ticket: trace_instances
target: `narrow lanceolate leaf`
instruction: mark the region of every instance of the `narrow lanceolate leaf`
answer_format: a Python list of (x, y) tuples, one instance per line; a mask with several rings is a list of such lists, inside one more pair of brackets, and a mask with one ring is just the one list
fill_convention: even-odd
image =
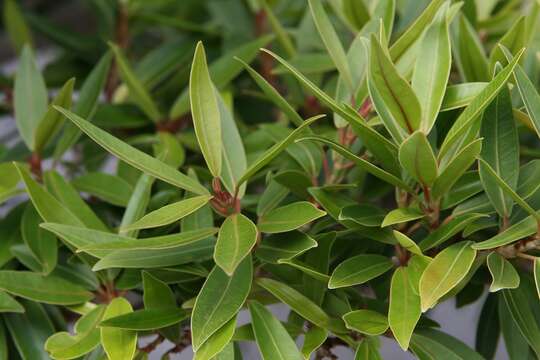
[(257, 241), (258, 233), (257, 228), (251, 220), (239, 213), (228, 216), (223, 223), (220, 228), (214, 254), (215, 263), (231, 277), (237, 267), (250, 252)]
[(251, 257), (247, 257), (237, 268), (233, 275), (229, 277), (220, 267), (216, 266), (209, 275), (204, 284), (196, 299), (191, 318), (192, 344), (195, 351), (197, 351), (209, 337), (217, 331), (233, 317), (234, 317), (241, 308), (251, 289), (252, 275), (252, 262)]
[(453, 33), (453, 42), (455, 46), (455, 50), (456, 54), (455, 61), (460, 72), (464, 79), (471, 82), (474, 81), (488, 81), (490, 77), (488, 63), (482, 44), (474, 28), (465, 15), (459, 15), (459, 25)]
[(443, 332), (427, 328), (415, 331), (415, 332), (411, 339), (411, 351), (420, 359), (438, 359), (442, 354), (449, 359), (460, 360), (482, 360), (484, 358), (461, 341)]
[(526, 16), (521, 16), (500, 39), (492, 49), (489, 60), (490, 71), (493, 71), (497, 62), (504, 63), (505, 57), (503, 47), (509, 50), (513, 55), (519, 51), (524, 47), (527, 46)]
[(221, 151), (221, 145), (222, 141), (221, 134), (221, 125), (220, 114), (214, 88), (208, 69), (205, 52), (202, 42), (199, 42), (196, 48), (191, 69), (189, 89), (191, 109), (195, 131), (200, 148), (211, 174), (215, 177), (219, 177), (221, 173), (222, 160)]
[(95, 126), (70, 111), (57, 107), (54, 108), (61, 112), (91, 138), (105, 149), (134, 167), (159, 179), (186, 190), (202, 195), (208, 194), (207, 190), (195, 180), (181, 173), (172, 167), (157, 159), (123, 142), (115, 137)]
[(474, 243), (472, 247), (478, 250), (484, 250), (491, 249), (509, 244), (511, 243), (535, 234), (538, 229), (538, 223), (536, 217), (529, 216), (524, 219), (511, 226), (502, 232), (487, 240), (478, 243)]
[(83, 226), (83, 223), (71, 212), (67, 209), (55, 198), (35, 181), (31, 176), (26, 168), (19, 164), (15, 164), (17, 170), (26, 187), (26, 190), (35, 208), (43, 220), (50, 222), (54, 222), (77, 226)]
[[(484, 112), (482, 121), (481, 134), (484, 138), (481, 155), (482, 159), (488, 163), (495, 171), (499, 177), (503, 180), (514, 190), (517, 186), (519, 171), (519, 142), (516, 125), (512, 111), (512, 105), (509, 90), (503, 89)], [(507, 217), (511, 215), (512, 209), (512, 198), (506, 194), (490, 176), (485, 174), (485, 167), (480, 166), (479, 171), (480, 177), (485, 191), (490, 201), (501, 217)]]
[(32, 36), (19, 7), (16, 0), (6, 0), (4, 3), (3, 12), (5, 29), (17, 53), (21, 51), (26, 44), (32, 46)]
[(284, 139), (274, 145), (269, 149), (260, 157), (251, 164), (242, 176), (238, 181), (237, 186), (239, 186), (245, 182), (282, 152), (290, 144), (304, 132), (307, 127), (316, 121), (324, 117), (326, 115), (318, 115), (304, 121), (301, 126), (297, 128), (292, 132)]
[(537, 91), (534, 85), (529, 78), (521, 66), (518, 65), (515, 69), (514, 74), (517, 86), (519, 90), (522, 99), (533, 126), (539, 138), (540, 136), (540, 96)]
[(39, 153), (41, 153), (48, 142), (56, 135), (63, 123), (64, 118), (62, 114), (59, 113), (51, 106), (56, 105), (67, 109), (71, 108), (73, 88), (76, 80), (73, 78), (66, 82), (62, 88), (53, 100), (37, 127), (34, 137), (34, 150)]
[(519, 275), (511, 263), (502, 256), (495, 252), (492, 252), (487, 258), (487, 265), (492, 277), (492, 282), (489, 289), (490, 292), (494, 292), (498, 291), (502, 289), (513, 289), (519, 287), (520, 279)]
[(156, 104), (148, 91), (141, 82), (135, 75), (131, 67), (120, 48), (114, 44), (109, 44), (115, 56), (116, 63), (120, 71), (120, 75), (130, 90), (130, 94), (136, 104), (153, 122), (157, 122), (161, 120), (162, 116)]
[(362, 309), (350, 312), (344, 315), (343, 318), (348, 329), (356, 331), (360, 333), (372, 336), (379, 335), (383, 334), (388, 328), (388, 322), (386, 316), (383, 315), (375, 311)]
[(390, 287), (390, 300), (388, 316), (388, 322), (394, 336), (401, 348), (405, 351), (408, 349), (410, 340), (417, 322), (420, 318), (421, 314), (420, 297), (414, 290), (414, 286), (411, 279), (409, 267), (399, 267), (393, 274)]
[(417, 131), (403, 141), (399, 149), (399, 159), (402, 166), (412, 177), (425, 186), (430, 187), (434, 182), (437, 176), (437, 162), (434, 154), (425, 134), (421, 131)]
[(216, 359), (215, 356), (221, 353), (229, 344), (233, 345), (230, 341), (234, 335), (236, 328), (237, 317), (235, 316), (205, 341), (201, 347), (196, 352), (193, 360), (207, 360)]
[(507, 184), (487, 162), (480, 158), (479, 161), (479, 167), (480, 173), (484, 173), (491, 180), (499, 186), (504, 193), (513, 199), (515, 203), (521, 207), (538, 221), (540, 221), (540, 215), (522, 198)]
[(486, 82), (469, 82), (465, 83), (452, 85), (447, 86), (445, 94), (441, 108), (441, 112), (462, 108), (467, 106), (474, 98), (477, 95), (483, 90), (488, 83)]
[(409, 84), (398, 72), (391, 60), (388, 53), (377, 39), (375, 35), (371, 35), (371, 40), (368, 85), (369, 92), (375, 108), (385, 126), (397, 143), (401, 143), (405, 138), (407, 134), (411, 134), (416, 130), (420, 128), (420, 123), (422, 116), (422, 111), (418, 100), (413, 90)]
[(339, 264), (333, 272), (330, 279), (328, 286), (331, 289), (356, 285), (364, 283), (376, 277), (381, 275), (392, 268), (393, 265), (389, 258), (381, 255), (361, 254), (350, 258)]
[(462, 148), (448, 164), (443, 169), (442, 167), (439, 175), (433, 184), (432, 193), (433, 198), (438, 199), (447, 193), (461, 176), (464, 174), (475, 161), (477, 157), (481, 152), (483, 139), (477, 139)]
[(502, 291), (502, 297), (500, 299), (504, 304), (520, 333), (527, 341), (535, 353), (538, 358), (540, 355), (540, 329), (532, 310), (528, 296), (523, 287), (511, 290), (507, 289)]
[(249, 308), (251, 316), (253, 330), (261, 356), (265, 360), (302, 360), (303, 358), (294, 341), (279, 320), (268, 310), (264, 306), (254, 301), (249, 303)]
[(318, 209), (311, 203), (306, 201), (302, 201), (289, 204), (272, 210), (262, 216), (259, 220), (257, 226), (262, 233), (279, 233), (294, 230), (323, 216), (327, 213)]
[(412, 87), (417, 96), (421, 106), (422, 111), (421, 128), (425, 133), (429, 133), (434, 124), (443, 100), (451, 67), (451, 53), (448, 21), (447, 16), (447, 7), (443, 6), (432, 23), (425, 32), (420, 43), (416, 62), (412, 79)]
[(421, 276), (419, 288), (422, 313), (434, 306), (439, 299), (451, 290), (466, 276), (474, 261), (477, 251), (471, 248), (471, 242), (465, 241), (450, 246), (439, 253), (428, 265)]
[[(109, 359), (119, 359), (132, 360), (135, 354), (137, 343), (137, 332), (130, 330), (102, 327), (100, 330), (101, 344)], [(110, 302), (105, 311), (102, 319), (104, 320), (132, 312), (133, 310), (131, 305), (125, 298), (119, 297)]]
[(524, 51), (524, 49), (519, 52), (509, 64), (494, 77), (491, 81), (471, 102), (456, 120), (446, 136), (440, 149), (438, 157), (440, 162), (446, 163), (453, 158), (455, 154), (461, 148), (462, 144), (471, 141), (477, 131), (473, 131), (480, 118), (481, 114), (498, 94), (505, 85), (522, 55)]
[(0, 289), (16, 296), (39, 302), (61, 305), (66, 305), (82, 303), (92, 299), (93, 295), (81, 286), (72, 283), (60, 278), (52, 276), (43, 276), (33, 272), (4, 270), (0, 272)]
[(15, 75), (14, 94), (14, 106), (15, 118), (18, 130), (21, 137), (30, 150), (34, 150), (34, 140), (37, 127), (47, 110), (47, 91), (45, 83), (41, 74), (38, 69), (35, 61), (33, 52), (28, 44), (24, 46), (19, 59), (19, 64)]
[(139, 229), (153, 228), (170, 224), (177, 221), (186, 216), (194, 212), (206, 204), (213, 197), (210, 195), (201, 195), (183, 200), (167, 205), (149, 213), (142, 217), (142, 218), (131, 224), (122, 228), (121, 231), (129, 231)]
[(105, 328), (113, 328), (137, 331), (146, 331), (164, 328), (175, 324), (187, 318), (188, 314), (185, 310), (177, 308), (164, 308), (162, 309), (149, 309), (139, 310), (112, 317), (105, 320), (100, 323), (100, 327)]

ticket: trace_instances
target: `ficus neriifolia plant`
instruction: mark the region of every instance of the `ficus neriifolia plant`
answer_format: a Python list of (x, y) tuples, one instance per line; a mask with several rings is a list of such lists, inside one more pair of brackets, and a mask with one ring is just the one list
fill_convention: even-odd
[[(14, 123), (16, 135), (1, 136), (0, 163), (0, 359), (154, 359), (192, 351), (194, 359), (241, 359), (245, 346), (255, 346), (263, 360), (338, 359), (336, 348), (345, 346), (351, 359), (382, 359), (394, 342), (394, 357), (400, 350), (419, 359), (493, 359), (500, 343), (504, 359), (535, 359), (540, 357), (540, 98), (537, 90), (540, 70), (540, 3), (532, 0), (423, 1), (413, 0), (341, 0), (113, 1), (89, 0), (78, 11), (95, 18), (95, 32), (81, 33), (48, 17), (66, 5), (61, 2), (33, 5), (4, 0), (4, 28), (16, 55), (16, 71), (2, 76), (4, 124)], [(446, 325), (433, 320), (431, 310), (444, 302), (457, 309), (469, 305), (479, 307), (475, 343), (467, 343), (441, 330)], [(267, 306), (280, 303), (291, 309), (285, 319)], [(45, 67), (37, 65), (46, 48), (56, 49)]]

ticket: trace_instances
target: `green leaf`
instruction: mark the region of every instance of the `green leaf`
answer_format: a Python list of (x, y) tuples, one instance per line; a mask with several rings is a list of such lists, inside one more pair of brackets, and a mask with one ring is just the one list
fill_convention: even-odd
[(385, 273), (393, 267), (393, 265), (389, 258), (381, 255), (367, 254), (362, 254), (349, 258), (340, 264), (334, 269), (327, 288), (332, 289), (362, 284)]
[(138, 169), (155, 177), (171, 184), (200, 195), (208, 194), (208, 191), (201, 184), (176, 170), (170, 166), (125, 143), (81, 118), (75, 114), (67, 110), (57, 107), (54, 108), (61, 112), (84, 132), (102, 147), (127, 163)]
[(520, 279), (519, 275), (511, 263), (502, 256), (495, 252), (492, 252), (487, 258), (487, 265), (493, 279), (489, 289), (490, 292), (494, 292), (498, 291), (502, 289), (513, 289), (519, 287)]
[(27, 169), (20, 165), (15, 163), (18, 172), (26, 187), (26, 190), (35, 208), (43, 220), (50, 222), (54, 222), (77, 226), (83, 226), (83, 224), (72, 212), (67, 209), (55, 198), (43, 188), (34, 180), (32, 178)]
[(432, 193), (433, 198), (438, 199), (447, 193), (475, 161), (477, 157), (481, 152), (483, 139), (477, 139), (462, 148), (446, 166), (441, 167), (440, 170), (439, 175), (433, 184)]
[(3, 13), (3, 23), (8, 36), (17, 53), (19, 53), (24, 47), (26, 45), (32, 46), (32, 36), (30, 30), (18, 5), (16, 0), (7, 0), (4, 2)]
[(67, 332), (59, 332), (48, 338), (45, 344), (45, 348), (50, 354), (53, 359), (74, 359), (88, 353), (100, 344), (100, 332), (96, 327), (103, 315), (105, 310), (105, 306), (98, 306), (80, 318), (75, 325), (75, 334), (73, 335)]
[(388, 226), (407, 222), (423, 218), (425, 214), (416, 209), (410, 208), (398, 208), (389, 212), (385, 217), (380, 227), (384, 227)]
[[(23, 313), (25, 310), (22, 305), (18, 302), (12, 297), (6, 293), (2, 291), (0, 291), (0, 313), (11, 312), (19, 313)], [(0, 357), (1, 360), (3, 358), (1, 357)]]
[(266, 278), (258, 278), (256, 281), (257, 284), (269, 292), (279, 300), (291, 307), (291, 309), (305, 319), (318, 326), (337, 333), (347, 332), (342, 322), (337, 319), (332, 319), (317, 305), (304, 295), (291, 287), (272, 279)]
[(324, 329), (316, 326), (313, 326), (306, 332), (304, 338), (304, 342), (301, 351), (303, 356), (305, 360), (309, 360), (311, 358), (311, 354), (317, 350), (326, 340), (328, 336), (328, 332)]
[(203, 344), (197, 351), (194, 356), (194, 360), (204, 360), (217, 359), (213, 356), (215, 356), (221, 353), (227, 346), (235, 333), (237, 317), (235, 316), (224, 325), (207, 339)]
[(199, 241), (182, 244), (172, 247), (152, 249), (146, 249), (144, 248), (114, 251), (104, 257), (94, 265), (93, 271), (111, 268), (153, 268), (180, 265), (196, 261), (202, 261), (211, 258), (215, 244), (215, 239), (206, 237)]
[(121, 315), (115, 316), (101, 322), (100, 325), (101, 328), (113, 328), (137, 331), (146, 331), (164, 328), (175, 324), (189, 317), (185, 310), (178, 308), (164, 308), (162, 309), (149, 309), (139, 310)]
[(63, 115), (57, 112), (52, 106), (60, 106), (67, 109), (71, 108), (73, 88), (76, 80), (73, 78), (66, 82), (49, 106), (43, 117), (38, 124), (34, 136), (34, 151), (41, 153), (45, 147), (53, 138), (60, 129), (63, 123), (64, 119)]
[(236, 315), (243, 305), (251, 289), (252, 275), (252, 261), (249, 255), (236, 269), (233, 275), (230, 277), (217, 266), (212, 270), (201, 289), (196, 299), (191, 318), (192, 344), (195, 352), (217, 331), (231, 319)]
[(526, 23), (526, 16), (521, 16), (508, 30), (500, 39), (492, 49), (489, 60), (489, 67), (490, 71), (494, 70), (497, 62), (504, 63), (506, 59), (502, 47), (507, 48), (510, 52), (514, 54), (520, 51), (523, 47), (527, 46)]
[(536, 258), (534, 262), (534, 266), (533, 271), (534, 269), (534, 278), (538, 296), (540, 300), (540, 258)]
[(373, 104), (383, 123), (392, 136), (395, 142), (399, 144), (404, 140), (407, 134), (411, 134), (416, 130), (420, 128), (420, 124), (422, 117), (422, 111), (418, 100), (413, 90), (407, 81), (400, 75), (392, 62), (388, 53), (382, 46), (375, 35), (371, 34), (371, 40), (368, 83), (369, 91)]
[(160, 309), (167, 308), (172, 309), (176, 307), (176, 300), (174, 294), (167, 284), (158, 279), (146, 271), (142, 271), (143, 287), (143, 301), (146, 309)]
[(72, 181), (72, 185), (78, 190), (95, 196), (113, 205), (124, 207), (128, 204), (130, 198), (133, 191), (132, 186), (125, 180), (118, 176), (101, 172), (90, 172), (78, 177)]
[[(484, 138), (481, 155), (480, 155), (513, 190), (517, 187), (519, 171), (519, 143), (516, 125), (513, 117), (511, 100), (509, 90), (503, 89), (484, 112), (482, 121), (481, 134)], [(485, 174), (485, 167), (480, 166), (479, 169), (480, 178), (485, 191), (490, 201), (501, 217), (507, 217), (511, 215), (512, 209), (512, 198), (507, 195), (490, 176)]]
[(413, 254), (420, 255), (418, 256), (423, 256), (422, 250), (420, 248), (415, 242), (406, 235), (398, 231), (394, 230), (393, 233), (396, 239), (401, 246)]
[[(86, 78), (81, 87), (79, 92), (79, 96), (77, 101), (73, 108), (74, 112), (83, 118), (90, 120), (93, 118), (98, 104), (99, 97), (106, 82), (112, 58), (112, 54), (107, 51)], [(66, 122), (64, 126), (64, 130), (56, 145), (53, 157), (58, 160), (80, 137), (81, 132), (73, 123)]]
[[(137, 332), (130, 330), (119, 329), (113, 328), (101, 327), (100, 331), (101, 343), (102, 346), (109, 359), (121, 359), (130, 360), (134, 357), (137, 346)], [(103, 315), (103, 321), (122, 315), (134, 312), (130, 304), (126, 299), (119, 297), (112, 300), (107, 307)]]
[(487, 162), (480, 158), (479, 159), (479, 170), (480, 174), (484, 173), (483, 174), (499, 186), (505, 194), (509, 196), (521, 207), (538, 221), (540, 222), (540, 215), (523, 199), (505, 182)]
[(470, 82), (466, 83), (451, 85), (447, 86), (442, 105), (440, 112), (452, 110), (467, 106), (474, 98), (479, 93), (485, 88), (488, 83), (486, 82)]
[(115, 250), (152, 250), (173, 248), (190, 244), (209, 237), (217, 232), (216, 228), (187, 231), (180, 233), (154, 237), (138, 239), (106, 232), (54, 223), (42, 223), (40, 226), (45, 229), (52, 232), (69, 244), (79, 250), (87, 252), (92, 255), (98, 257), (103, 257)]
[(49, 274), (55, 267), (57, 263), (58, 252), (56, 236), (40, 228), (41, 218), (32, 205), (26, 207), (21, 223), (21, 233), (23, 240), (42, 267), (44, 275)]
[(349, 89), (353, 90), (353, 82), (351, 72), (343, 46), (328, 17), (320, 0), (309, 0), (309, 5), (314, 22), (330, 57), (331, 57), (339, 72), (341, 77), (347, 84)]
[(306, 120), (297, 128), (292, 132), (284, 139), (274, 145), (256, 160), (252, 163), (238, 181), (237, 187), (244, 183), (262, 168), (275, 158), (278, 155), (290, 144), (304, 132), (307, 127), (316, 121), (324, 117), (326, 115), (317, 115)]
[(236, 268), (251, 251), (257, 242), (258, 234), (257, 228), (253, 222), (248, 218), (240, 213), (228, 216), (223, 223), (220, 228), (214, 254), (214, 258), (215, 262), (227, 275), (232, 276)]
[(435, 247), (439, 246), (466, 228), (470, 224), (482, 217), (486, 217), (487, 215), (470, 212), (458, 215), (454, 217), (449, 221), (443, 224), (433, 231), (419, 243), (419, 246), (422, 251), (426, 251)]
[(438, 157), (440, 163), (448, 163), (462, 147), (462, 144), (468, 142), (476, 134), (473, 130), (480, 119), (480, 115), (498, 94), (505, 85), (522, 55), (524, 50), (521, 50), (508, 65), (501, 70), (491, 81), (470, 103), (455, 121), (446, 136), (440, 149)]
[(438, 168), (436, 158), (425, 134), (421, 131), (417, 131), (404, 140), (399, 149), (399, 160), (404, 169), (417, 181), (425, 186), (431, 186), (437, 178)]
[(201, 195), (182, 200), (162, 207), (147, 214), (135, 222), (122, 228), (122, 231), (129, 231), (139, 229), (153, 228), (170, 224), (177, 221), (199, 209), (206, 204), (213, 197), (210, 195)]
[(319, 218), (327, 214), (325, 212), (318, 209), (312, 203), (305, 201), (299, 201), (272, 210), (260, 217), (257, 226), (260, 231), (264, 233), (279, 233), (294, 230)]
[[(247, 63), (251, 63), (258, 53), (259, 49), (267, 44), (274, 38), (271, 34), (266, 36), (262, 36), (250, 42), (248, 42), (228, 51), (209, 65), (209, 74), (215, 86), (218, 90), (222, 89), (243, 70), (243, 66), (234, 58), (239, 58)], [(178, 118), (188, 112), (190, 107), (189, 100), (189, 92), (186, 88), (175, 101), (169, 112), (169, 118), (172, 119)]]
[(471, 248), (471, 242), (467, 241), (463, 241), (450, 246), (441, 251), (428, 265), (421, 276), (419, 288), (422, 313), (435, 305), (438, 300), (451, 290), (466, 276), (474, 261), (477, 251)]
[(536, 356), (540, 356), (540, 331), (539, 326), (533, 313), (529, 301), (528, 295), (524, 291), (526, 290), (522, 287), (511, 290), (502, 290), (502, 299), (500, 299), (504, 304), (520, 333), (526, 339), (530, 346), (535, 352)]
[(411, 348), (414, 354), (420, 359), (437, 359), (444, 356), (449, 359), (462, 360), (481, 360), (484, 358), (474, 351), (461, 341), (445, 333), (431, 329), (422, 329), (415, 332), (411, 339)]
[(537, 91), (534, 84), (531, 81), (521, 66), (517, 65), (514, 72), (516, 83), (518, 89), (528, 114), (529, 114), (534, 129), (540, 138), (540, 96)]
[(265, 237), (257, 248), (255, 253), (257, 257), (266, 262), (271, 263), (277, 263), (281, 260), (288, 260), (296, 257), (313, 248), (317, 247), (317, 242), (309, 236), (299, 231), (294, 231), (292, 232), (282, 233)]
[(109, 45), (114, 54), (117, 65), (120, 71), (120, 76), (129, 89), (131, 96), (136, 104), (153, 122), (157, 122), (161, 120), (162, 116), (156, 104), (148, 91), (135, 75), (132, 69), (122, 51), (117, 45), (110, 43)]
[(33, 52), (27, 43), (22, 49), (15, 77), (14, 90), (14, 108), (16, 124), (22, 139), (30, 150), (34, 150), (35, 136), (38, 125), (45, 114), (47, 110), (47, 91), (45, 83), (41, 74), (36, 65)]
[(283, 359), (300, 360), (303, 358), (294, 341), (280, 321), (273, 316), (271, 312), (258, 302), (253, 301), (249, 303), (249, 309), (252, 321), (252, 325), (254, 333), (261, 356), (265, 360)]
[(411, 276), (409, 267), (401, 267), (396, 269), (392, 277), (390, 288), (390, 300), (388, 316), (388, 322), (393, 334), (401, 348), (405, 351), (408, 349), (410, 340), (416, 325), (421, 315), (421, 310), (420, 297), (414, 290), (415, 285), (410, 282), (415, 280)]
[(93, 294), (85, 290), (82, 286), (75, 284), (54, 276), (44, 276), (39, 274), (26, 271), (20, 271), (2, 270), (0, 273), (0, 288), (8, 293), (31, 300), (44, 303), (62, 305), (68, 305), (82, 303), (87, 301), (93, 298)]
[(481, 41), (478, 36), (477, 32), (464, 15), (459, 15), (459, 25), (455, 27), (455, 31), (453, 33), (453, 41), (455, 44), (454, 50), (456, 54), (455, 58), (455, 62), (463, 78), (467, 81), (486, 81), (490, 80), (488, 62)]
[(355, 311), (349, 312), (343, 316), (347, 328), (358, 332), (364, 334), (372, 336), (384, 334), (389, 327), (387, 317), (375, 311), (369, 310), (357, 310)]
[(220, 113), (212, 81), (208, 69), (204, 47), (200, 40), (196, 47), (190, 74), (189, 90), (192, 116), (195, 131), (200, 148), (209, 170), (214, 177), (219, 177), (221, 173), (222, 161), (222, 157), (221, 153), (222, 149), (221, 126)]
[(339, 216), (339, 220), (349, 220), (354, 222), (360, 225), (370, 227), (380, 227), (383, 220), (384, 220), (385, 214), (384, 210), (376, 206), (369, 204), (359, 204), (347, 206), (341, 209)]
[(448, 20), (447, 16), (448, 8), (444, 5), (436, 16), (433, 22), (426, 30), (420, 43), (412, 79), (412, 87), (417, 96), (421, 106), (422, 112), (421, 128), (426, 134), (430, 132), (435, 123), (438, 114), (443, 100), (451, 67), (451, 52)]
[(383, 360), (379, 352), (379, 344), (376, 340), (378, 338), (370, 337), (365, 337), (361, 342), (356, 351), (355, 356), (355, 360)]

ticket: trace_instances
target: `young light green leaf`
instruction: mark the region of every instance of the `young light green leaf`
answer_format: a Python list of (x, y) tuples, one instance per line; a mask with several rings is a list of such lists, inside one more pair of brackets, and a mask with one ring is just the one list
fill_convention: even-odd
[[(503, 89), (486, 109), (484, 112), (482, 121), (481, 134), (484, 138), (482, 147), (481, 158), (485, 161), (496, 171), (497, 175), (509, 185), (514, 191), (517, 187), (519, 171), (519, 141), (515, 121), (513, 117), (511, 100), (509, 90)], [(512, 209), (512, 198), (504, 192), (492, 178), (485, 173), (485, 167), (480, 166), (479, 169), (480, 178), (485, 191), (490, 201), (501, 217), (507, 217), (511, 215)]]
[(324, 117), (326, 115), (318, 115), (304, 121), (301, 126), (297, 128), (292, 132), (284, 139), (274, 145), (268, 150), (260, 157), (251, 164), (239, 180), (238, 179), (237, 187), (245, 182), (283, 151), (290, 144), (304, 132), (307, 127), (316, 121)]
[(154, 122), (157, 122), (161, 120), (162, 116), (155, 102), (148, 91), (136, 76), (124, 55), (123, 52), (117, 45), (110, 43), (109, 45), (114, 54), (117, 66), (119, 68), (122, 79), (128, 87), (136, 105), (140, 107), (143, 112)]
[(264, 233), (279, 233), (294, 230), (323, 216), (327, 213), (318, 209), (311, 203), (306, 201), (305, 201), (299, 201), (272, 210), (260, 217), (257, 226), (260, 231)]
[(125, 143), (113, 136), (93, 125), (70, 111), (57, 107), (54, 108), (62, 113), (97, 143), (108, 151), (134, 167), (155, 177), (171, 184), (200, 195), (208, 194), (208, 191), (201, 184), (176, 170), (170, 166)]
[(333, 289), (361, 284), (381, 275), (391, 269), (393, 265), (390, 259), (382, 255), (366, 254), (362, 254), (347, 259), (335, 268), (331, 276), (328, 286), (329, 289)]
[(31, 33), (18, 5), (16, 0), (7, 0), (4, 2), (3, 13), (3, 23), (8, 36), (17, 53), (21, 52), (21, 51), (26, 44), (32, 46), (33, 41)]
[(392, 136), (395, 142), (399, 144), (404, 140), (407, 134), (411, 134), (416, 130), (420, 128), (420, 122), (422, 118), (422, 111), (418, 100), (413, 90), (407, 81), (400, 75), (392, 62), (388, 53), (382, 46), (376, 36), (372, 34), (371, 39), (368, 84), (369, 92), (375, 108), (385, 126)]
[(357, 310), (355, 311), (349, 312), (344, 315), (343, 318), (348, 329), (356, 331), (360, 333), (372, 336), (384, 334), (389, 327), (387, 317), (375, 311), (369, 310)]
[(45, 83), (41, 74), (36, 65), (33, 52), (27, 43), (22, 49), (16, 74), (15, 73), (14, 94), (14, 108), (16, 124), (20, 135), (29, 149), (34, 150), (34, 141), (37, 128), (40, 122), (47, 110), (47, 91)]
[(399, 159), (402, 166), (412, 177), (425, 186), (430, 187), (434, 182), (437, 176), (438, 170), (437, 162), (434, 154), (425, 134), (421, 131), (417, 131), (404, 140), (399, 149)]
[(473, 248), (479, 250), (484, 250), (491, 249), (509, 244), (518, 240), (523, 239), (536, 233), (538, 229), (538, 222), (536, 218), (532, 216), (529, 216), (524, 219), (514, 224), (491, 238), (487, 240), (476, 243), (472, 245)]
[(422, 117), (420, 127), (427, 135), (434, 125), (443, 100), (451, 67), (451, 52), (448, 20), (447, 16), (448, 8), (444, 5), (436, 16), (433, 22), (426, 30), (420, 43), (412, 79), (412, 87), (417, 96), (421, 106), (422, 112)]
[(487, 258), (487, 265), (493, 279), (489, 289), (490, 292), (494, 292), (498, 291), (502, 289), (513, 289), (519, 287), (520, 279), (519, 275), (511, 263), (502, 256), (495, 252), (492, 252)]
[(521, 16), (508, 30), (500, 39), (492, 49), (489, 60), (489, 68), (492, 73), (497, 62), (504, 63), (506, 59), (502, 47), (504, 47), (514, 54), (520, 51), (523, 47), (527, 46), (527, 41), (526, 16)]
[(264, 360), (272, 360), (276, 359), (285, 360), (304, 360), (295, 343), (279, 320), (274, 317), (271, 312), (258, 302), (254, 301), (249, 303), (249, 308), (252, 320), (252, 325), (254, 333), (261, 355)]
[(38, 124), (34, 136), (34, 151), (41, 153), (49, 141), (56, 135), (63, 123), (64, 117), (53, 108), (54, 105), (69, 109), (71, 108), (73, 88), (76, 80), (73, 78), (66, 82), (49, 106), (48, 109)]
[[(100, 331), (101, 343), (102, 346), (109, 359), (121, 359), (130, 360), (134, 357), (137, 345), (137, 334), (135, 331), (115, 328), (101, 327)], [(102, 320), (104, 321), (108, 319), (133, 312), (131, 304), (124, 298), (118, 297), (111, 301), (104, 312)]]
[(227, 346), (232, 338), (235, 332), (236, 328), (237, 317), (234, 316), (223, 326), (208, 338), (203, 344), (197, 351), (194, 356), (193, 360), (207, 360), (216, 359), (216, 355), (220, 354)]
[(421, 276), (419, 288), (422, 313), (435, 305), (438, 300), (451, 290), (466, 276), (474, 261), (477, 251), (471, 248), (471, 242), (463, 241), (450, 246), (439, 253), (428, 265)]
[(413, 208), (398, 208), (389, 212), (385, 217), (380, 227), (384, 227), (411, 221), (423, 218), (425, 214), (418, 210)]
[(215, 177), (219, 177), (221, 173), (222, 159), (221, 153), (222, 149), (221, 126), (220, 113), (212, 81), (208, 69), (204, 47), (202, 42), (198, 42), (196, 47), (190, 74), (189, 90), (192, 116), (195, 131), (200, 148), (211, 174)]
[(207, 341), (209, 337), (217, 331), (233, 317), (237, 314), (247, 297), (251, 288), (252, 276), (252, 263), (251, 256), (247, 256), (236, 269), (233, 275), (230, 277), (217, 266), (210, 273), (196, 299), (191, 318), (192, 344), (195, 352)]
[(476, 96), (455, 121), (446, 136), (440, 149), (438, 157), (440, 163), (447, 163), (454, 158), (456, 153), (459, 151), (462, 144), (471, 140), (475, 132), (471, 132), (480, 119), (480, 115), (498, 94), (505, 85), (522, 55), (525, 49), (522, 49), (507, 66), (502, 69), (480, 93)]
[(423, 255), (422, 251), (416, 242), (410, 238), (406, 235), (398, 231), (394, 230), (393, 233), (396, 239), (400, 245), (408, 251), (414, 254), (421, 256), (423, 256)]
[(258, 234), (257, 228), (251, 220), (239, 213), (228, 216), (223, 223), (220, 228), (214, 254), (215, 263), (225, 271), (230, 276), (232, 276), (236, 268), (251, 251), (257, 242)]
[(129, 231), (139, 229), (153, 228), (170, 224), (177, 221), (186, 216), (194, 212), (206, 204), (213, 197), (210, 195), (201, 195), (179, 201), (162, 207), (147, 214), (135, 222), (122, 228), (122, 231)]
[(101, 328), (113, 328), (137, 331), (146, 331), (164, 328), (175, 324), (187, 318), (188, 314), (185, 310), (177, 308), (164, 308), (162, 309), (149, 309), (139, 310), (121, 315), (115, 316), (101, 322), (100, 325)]
[(309, 5), (315, 24), (329, 55), (332, 59), (342, 78), (347, 84), (349, 89), (353, 89), (352, 77), (346, 55), (340, 40), (329, 19), (320, 0), (309, 0)]
[(35, 301), (49, 304), (68, 305), (82, 303), (93, 298), (93, 294), (85, 290), (82, 286), (75, 284), (54, 276), (43, 276), (39, 274), (26, 271), (20, 271), (2, 270), (0, 273), (0, 289), (5, 291), (11, 294)]
[(410, 275), (411, 271), (409, 267), (399, 267), (393, 274), (390, 287), (390, 300), (388, 316), (388, 322), (393, 334), (401, 348), (405, 351), (408, 349), (410, 340), (416, 325), (421, 315), (420, 297), (414, 290), (415, 285), (411, 283), (414, 279)]

